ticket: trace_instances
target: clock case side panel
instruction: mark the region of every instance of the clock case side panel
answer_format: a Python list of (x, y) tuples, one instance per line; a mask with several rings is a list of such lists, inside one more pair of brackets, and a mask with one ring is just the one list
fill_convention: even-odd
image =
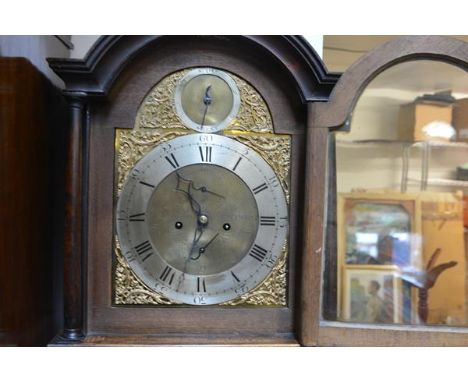
[[(129, 69), (123, 72), (110, 94), (110, 101), (97, 110), (91, 129), (90, 174), (90, 195), (99, 196), (98, 200), (89, 202), (89, 236), (88, 329), (88, 334), (113, 335), (131, 334), (164, 336), (168, 334), (203, 335), (214, 337), (261, 337), (277, 338), (279, 342), (295, 338), (295, 316), (297, 287), (294, 283), (298, 256), (296, 243), (300, 241), (298, 212), (301, 208), (301, 176), (304, 151), (303, 137), (305, 122), (305, 110), (290, 82), (274, 69), (268, 74), (258, 64), (258, 52), (250, 51), (248, 61), (238, 58), (246, 55), (244, 46), (233, 46), (227, 49), (223, 41), (201, 41), (193, 42), (182, 40), (176, 44), (158, 45), (158, 50), (148, 49), (142, 53)], [(289, 272), (290, 283), (288, 307), (268, 308), (235, 307), (229, 308), (216, 306), (202, 307), (181, 307), (159, 308), (117, 307), (112, 304), (111, 276), (112, 272), (111, 263), (112, 246), (108, 238), (112, 238), (113, 207), (111, 195), (113, 178), (106, 169), (115, 168), (112, 162), (115, 134), (115, 127), (132, 128), (140, 102), (158, 80), (173, 72), (184, 68), (197, 66), (209, 66), (232, 72), (248, 81), (260, 92), (273, 112), (273, 122), (277, 132), (291, 134), (293, 151), (291, 181), (292, 186), (291, 201), (290, 257)], [(96, 230), (91, 228), (95, 220), (107, 222)], [(283, 79), (279, 87), (274, 79)], [(266, 66), (265, 57), (259, 59)], [(297, 98), (288, 96), (295, 93)], [(98, 238), (106, 238), (105, 242)]]
[(0, 57), (0, 215), (2, 219), (0, 241), (0, 346), (45, 346), (56, 334), (63, 322), (62, 287), (63, 217), (64, 213), (66, 140), (67, 104), (60, 91), (28, 60), (22, 57)]

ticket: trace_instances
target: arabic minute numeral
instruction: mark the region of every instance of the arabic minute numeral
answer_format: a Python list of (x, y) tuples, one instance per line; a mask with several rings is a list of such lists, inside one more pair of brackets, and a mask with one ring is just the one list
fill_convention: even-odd
[(201, 134), (199, 137), (199, 141), (205, 143), (214, 141), (213, 140), (213, 136), (211, 135), (205, 135)]
[(266, 261), (265, 265), (269, 268), (273, 268), (273, 267), (275, 264), (276, 260), (271, 258), (271, 257)]
[(139, 169), (135, 168), (131, 171), (130, 176), (131, 178), (135, 180), (137, 180), (138, 176), (142, 173), (141, 172)]
[(279, 182), (276, 176), (271, 177), (269, 180), (268, 179), (270, 185), (273, 187), (277, 187), (279, 184)]
[(195, 295), (193, 300), (195, 304), (199, 304), (202, 305), (206, 304), (206, 302), (204, 296), (199, 295)]
[(249, 290), (248, 286), (242, 285), (238, 287), (234, 290), (237, 295), (239, 296), (248, 292)]

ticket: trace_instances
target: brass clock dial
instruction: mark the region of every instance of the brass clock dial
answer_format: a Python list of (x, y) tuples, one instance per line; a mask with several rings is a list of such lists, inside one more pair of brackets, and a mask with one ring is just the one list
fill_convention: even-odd
[(161, 144), (140, 160), (131, 172), (122, 190), (117, 207), (117, 232), (123, 254), (134, 272), (148, 287), (177, 302), (197, 305), (222, 303), (233, 299), (253, 289), (266, 278), (279, 256), (288, 231), (287, 205), (280, 182), (271, 168), (255, 151), (232, 139), (223, 136), (208, 134), (190, 134)]
[(240, 103), (240, 97), (239, 90), (235, 82), (230, 75), (223, 71), (211, 68), (198, 68), (190, 71), (181, 79), (177, 85), (175, 93), (175, 106), (177, 114), (184, 124), (188, 127), (199, 132), (210, 133), (216, 132), (228, 126), (234, 119), (239, 111)]

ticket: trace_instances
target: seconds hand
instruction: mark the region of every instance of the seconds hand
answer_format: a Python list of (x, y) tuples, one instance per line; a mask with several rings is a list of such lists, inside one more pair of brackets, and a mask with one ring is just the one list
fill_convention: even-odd
[(209, 94), (210, 88), (211, 90), (211, 85), (210, 85), (206, 88), (205, 93), (205, 94), (203, 98), (203, 103), (205, 104), (205, 108), (203, 117), (200, 129), (202, 129), (204, 125), (207, 112), (209, 105), (211, 105), (212, 99)]

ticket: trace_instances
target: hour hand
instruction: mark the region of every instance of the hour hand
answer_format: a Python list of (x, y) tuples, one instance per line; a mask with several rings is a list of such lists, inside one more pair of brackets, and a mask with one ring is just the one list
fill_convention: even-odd
[(195, 189), (193, 186), (193, 181), (188, 179), (186, 179), (179, 174), (179, 172), (176, 172), (177, 178), (177, 185), (175, 190), (184, 193), (187, 197), (190, 203), (192, 209), (198, 217), (201, 213), (201, 207), (199, 203), (194, 199), (192, 194), (191, 191), (192, 188)]

